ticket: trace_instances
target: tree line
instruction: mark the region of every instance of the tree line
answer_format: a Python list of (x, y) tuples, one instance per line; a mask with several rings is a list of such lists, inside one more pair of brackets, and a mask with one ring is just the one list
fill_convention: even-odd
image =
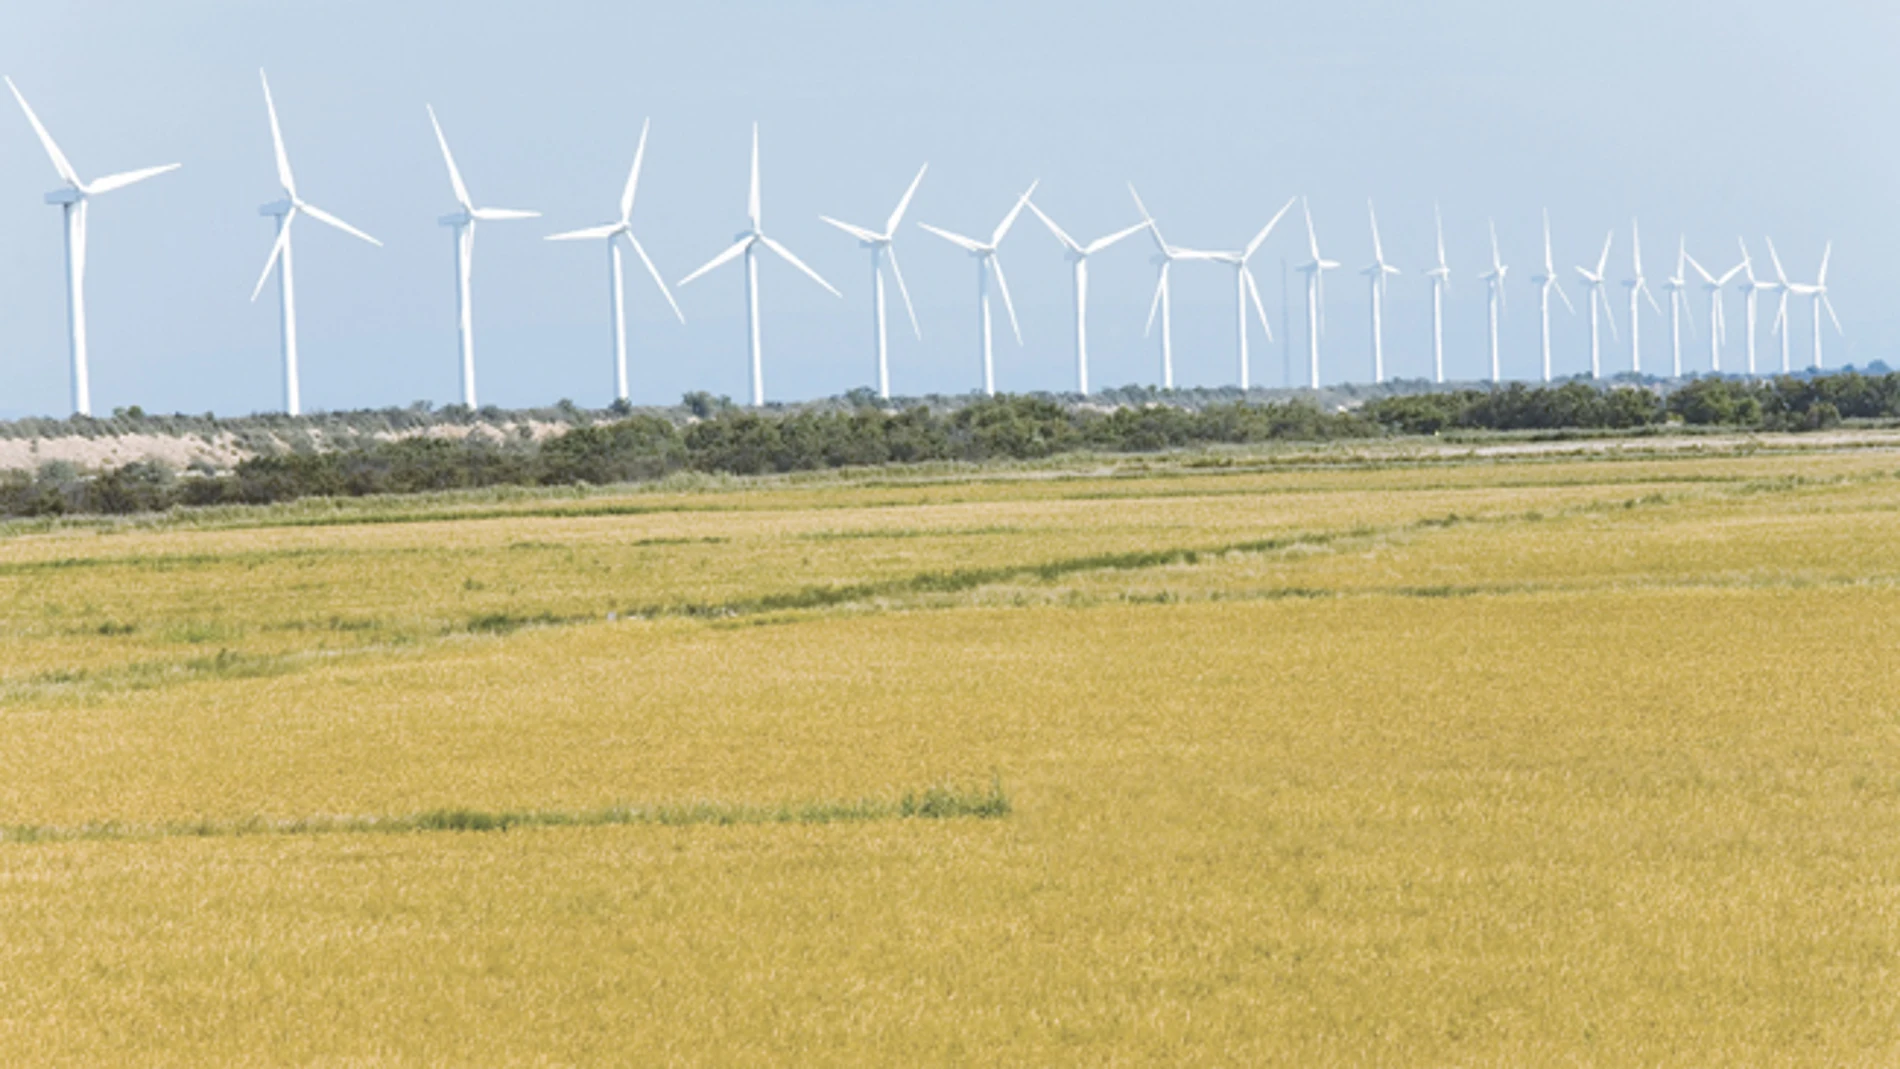
[(1105, 409), (1026, 395), (984, 399), (947, 411), (922, 405), (887, 411), (858, 394), (856, 407), (765, 413), (736, 409), (723, 400), (693, 394), (677, 418), (639, 412), (609, 421), (581, 422), (547, 439), (419, 436), (252, 456), (228, 471), (177, 472), (149, 460), (88, 474), (62, 462), (0, 476), (0, 515), (124, 514), (193, 506), (284, 502), (300, 498), (398, 494), (500, 486), (595, 485), (652, 480), (687, 471), (744, 475), (938, 461), (1031, 460), (1069, 452), (1148, 452), (1220, 444), (1357, 439), (1479, 431), (1639, 431), (1671, 424), (1770, 431), (1811, 431), (1854, 421), (1900, 420), (1900, 374), (1842, 374), (1770, 380), (1698, 379), (1665, 393), (1639, 386), (1522, 385), (1384, 397), (1334, 412), (1303, 401), (1210, 404), (1191, 409), (1159, 403)]

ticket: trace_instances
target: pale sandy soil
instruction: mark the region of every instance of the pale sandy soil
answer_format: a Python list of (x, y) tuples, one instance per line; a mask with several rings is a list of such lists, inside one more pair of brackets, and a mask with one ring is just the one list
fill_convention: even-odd
[[(180, 471), (200, 461), (222, 471), (256, 453), (233, 434), (225, 433), (208, 437), (147, 434), (89, 437), (77, 435), (32, 438), (0, 439), (0, 470), (34, 470), (48, 462), (65, 461), (85, 470), (107, 469), (142, 460), (156, 460)], [(534, 421), (523, 424), (439, 425), (405, 434), (385, 432), (369, 436), (381, 441), (419, 435), (448, 439), (483, 438), (497, 442), (517, 437), (524, 426), (536, 442), (564, 432), (566, 424)], [(306, 433), (321, 449), (325, 436), (320, 428), (310, 428)]]

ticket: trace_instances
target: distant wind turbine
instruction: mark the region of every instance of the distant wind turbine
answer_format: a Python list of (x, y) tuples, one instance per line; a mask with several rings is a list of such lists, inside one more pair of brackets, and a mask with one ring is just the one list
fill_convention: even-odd
[(439, 219), (440, 224), (454, 229), (457, 270), (457, 301), (462, 403), (471, 410), (478, 407), (477, 401), (472, 324), (472, 261), (477, 222), (538, 218), (539, 211), (474, 206), (432, 105), (425, 105), (447, 168), (452, 188), (459, 210)]
[[(1669, 294), (1672, 337), (1672, 376), (1679, 379), (1683, 374), (1681, 332), (1685, 321), (1683, 310), (1689, 301), (1686, 273), (1686, 239), (1679, 237), (1678, 261), (1673, 274), (1666, 280), (1664, 288)], [(1693, 318), (1687, 321), (1693, 336)]]
[(1554, 289), (1571, 313), (1575, 314), (1574, 306), (1560, 285), (1554, 265), (1548, 213), (1546, 210), (1543, 217), (1544, 255), (1541, 273), (1529, 279), (1540, 287), (1540, 298), (1542, 380), (1547, 383), (1551, 381), (1553, 376), (1549, 294)]
[(337, 217), (302, 199), (296, 188), (267, 79), (261, 69), (260, 76), (269, 117), (278, 176), (285, 196), (259, 208), (259, 214), (277, 219), (277, 238), (251, 297), (255, 301), (274, 268), (278, 270), (281, 326), (281, 343), (284, 366), (285, 412), (290, 415), (300, 415), (299, 372), (292, 253), (292, 225), (298, 214), (304, 214), (378, 247), (381, 242)]
[(1825, 368), (1822, 345), (1822, 312), (1824, 308), (1836, 327), (1837, 335), (1845, 335), (1828, 295), (1827, 278), (1831, 254), (1831, 241), (1826, 245), (1816, 281), (1812, 284), (1794, 283), (1787, 288), (1796, 295), (1807, 296), (1812, 299), (1813, 365), (1816, 370)]
[(44, 201), (62, 207), (65, 239), (72, 410), (76, 415), (91, 416), (91, 407), (85, 301), (88, 205), (91, 198), (180, 168), (177, 163), (110, 175), (87, 182), (82, 180), (9, 77), (4, 80), (21, 107), (65, 187), (46, 194)]
[(1745, 345), (1747, 374), (1750, 378), (1757, 376), (1757, 351), (1756, 340), (1758, 317), (1758, 301), (1761, 293), (1778, 290), (1782, 287), (1778, 281), (1757, 278), (1754, 272), (1752, 258), (1747, 249), (1745, 239), (1737, 239), (1743, 258), (1742, 264), (1743, 274), (1739, 287), (1744, 296), (1746, 341)]
[(1443, 294), (1450, 284), (1451, 273), (1446, 260), (1442, 221), (1439, 209), (1435, 203), (1434, 210), (1437, 244), (1437, 262), (1435, 266), (1422, 272), (1432, 280), (1432, 306), (1434, 381), (1441, 384), (1445, 381), (1443, 339)]
[(886, 222), (883, 231), (878, 232), (820, 215), (821, 220), (856, 238), (871, 253), (874, 343), (879, 396), (887, 401), (890, 397), (887, 331), (886, 294), (883, 269), (886, 261), (902, 295), (915, 336), (921, 341), (921, 331), (897, 259), (893, 243), (896, 232), (927, 170), (927, 162), (920, 169)]
[(1308, 203), (1302, 197), (1302, 206), (1309, 238), (1309, 251), (1313, 259), (1299, 268), (1307, 277), (1307, 326), (1310, 388), (1318, 390), (1320, 383), (1319, 360), (1319, 341), (1324, 329), (1324, 295), (1323, 280), (1324, 272), (1342, 266), (1339, 262), (1324, 259), (1321, 255)]
[(609, 279), (614, 358), (616, 400), (626, 401), (629, 397), (626, 314), (623, 258), (621, 239), (636, 253), (679, 321), (684, 324), (684, 317), (661, 274), (632, 231), (630, 220), (635, 201), (650, 124), (648, 119), (643, 125), (634, 160), (619, 203), (620, 212), (618, 221), (547, 236), (548, 241), (604, 240), (609, 254)]
[(1374, 383), (1383, 383), (1386, 377), (1382, 335), (1383, 319), (1383, 303), (1389, 276), (1399, 274), (1400, 270), (1385, 260), (1376, 218), (1376, 211), (1369, 197), (1368, 208), (1375, 255), (1372, 263), (1360, 272), (1369, 279), (1370, 292), (1371, 340)]
[(976, 259), (978, 270), (977, 289), (981, 356), (985, 395), (995, 396), (995, 385), (992, 334), (993, 319), (989, 295), (989, 285), (993, 277), (1001, 295), (1019, 346), (1023, 343), (1020, 329), (997, 252), (998, 247), (1030, 200), (1038, 184), (1033, 181), (993, 231), (988, 241), (984, 242), (921, 222), (920, 227), (968, 251)]
[(1078, 242), (1065, 232), (1031, 200), (1027, 205), (1064, 247), (1073, 266), (1075, 350), (1078, 390), (1084, 397), (1090, 393), (1088, 365), (1087, 334), (1088, 258), (1095, 254), (1146, 228), (1148, 224), (1144, 220), (1085, 245)]
[(748, 332), (751, 373), (752, 405), (758, 407), (764, 405), (761, 338), (758, 295), (757, 247), (763, 245), (835, 296), (842, 297), (841, 293), (781, 244), (762, 231), (758, 128), (754, 122), (752, 132), (752, 147), (748, 209), (748, 229), (736, 236), (735, 243), (680, 281), (682, 287), (729, 261), (743, 255), (745, 264)]
[(1201, 253), (1201, 258), (1234, 267), (1236, 273), (1237, 357), (1239, 385), (1243, 391), (1251, 388), (1248, 336), (1249, 332), (1247, 312), (1250, 300), (1269, 342), (1273, 335), (1248, 262), (1293, 205), (1291, 198), (1270, 221), (1240, 251), (1220, 251)]
[(1174, 390), (1174, 373), (1171, 344), (1171, 298), (1170, 273), (1173, 263), (1179, 260), (1205, 259), (1207, 254), (1194, 250), (1173, 247), (1166, 242), (1153, 218), (1130, 182), (1129, 190), (1157, 249), (1157, 254), (1152, 260), (1158, 267), (1158, 278), (1143, 336), (1151, 335), (1158, 313), (1161, 323), (1160, 345), (1163, 389)]
[(1594, 271), (1581, 266), (1574, 268), (1585, 281), (1590, 293), (1590, 366), (1592, 379), (1600, 379), (1602, 374), (1599, 315), (1606, 321), (1612, 338), (1616, 338), (1616, 327), (1604, 287), (1606, 283), (1608, 259), (1613, 240), (1613, 231), (1608, 233)]
[(1494, 384), (1501, 382), (1500, 329), (1500, 319), (1505, 303), (1505, 283), (1509, 268), (1502, 260), (1494, 220), (1489, 223), (1492, 254), (1492, 270), (1479, 277), (1489, 283), (1488, 311), (1489, 315), (1489, 344), (1491, 380)]
[(1661, 308), (1647, 284), (1642, 266), (1639, 224), (1632, 220), (1632, 277), (1623, 284), (1630, 289), (1630, 310), (1629, 327), (1631, 334), (1631, 371), (1639, 375), (1642, 371), (1640, 335), (1639, 297), (1646, 297), (1655, 311), (1661, 315)]
[(1726, 339), (1726, 325), (1722, 291), (1735, 276), (1743, 270), (1743, 265), (1739, 264), (1718, 278), (1712, 274), (1692, 256), (1687, 256), (1687, 261), (1703, 279), (1703, 287), (1710, 299), (1711, 359), (1711, 372), (1721, 373), (1721, 348)]

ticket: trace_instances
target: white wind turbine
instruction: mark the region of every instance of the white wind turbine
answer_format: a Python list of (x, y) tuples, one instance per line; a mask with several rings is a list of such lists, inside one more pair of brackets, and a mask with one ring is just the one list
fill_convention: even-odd
[(1479, 277), (1489, 283), (1488, 311), (1489, 315), (1489, 346), (1491, 373), (1491, 380), (1494, 384), (1501, 382), (1500, 329), (1500, 318), (1505, 302), (1505, 283), (1509, 268), (1502, 260), (1494, 222), (1490, 221), (1489, 227), (1493, 260), (1492, 270)]
[(1623, 284), (1630, 289), (1630, 309), (1629, 328), (1631, 332), (1631, 371), (1637, 374), (1642, 372), (1640, 338), (1639, 297), (1646, 297), (1655, 311), (1660, 315), (1661, 309), (1647, 283), (1642, 268), (1639, 224), (1632, 220), (1632, 258), (1633, 270), (1632, 277)]
[(757, 247), (763, 245), (837, 297), (842, 294), (781, 244), (762, 232), (758, 129), (754, 122), (752, 133), (752, 147), (748, 209), (749, 228), (735, 237), (735, 243), (679, 282), (682, 287), (729, 261), (743, 255), (745, 264), (752, 403), (755, 408), (764, 404), (761, 341), (758, 295)]
[(684, 316), (665, 283), (661, 274), (632, 231), (631, 220), (650, 124), (648, 119), (643, 125), (634, 160), (619, 203), (620, 212), (618, 221), (547, 236), (548, 241), (605, 240), (608, 252), (609, 281), (614, 355), (616, 400), (626, 401), (629, 397), (626, 316), (622, 239), (638, 256), (678, 320), (683, 324)]
[(1816, 283), (1812, 284), (1794, 283), (1786, 285), (1786, 291), (1795, 295), (1812, 297), (1813, 369), (1824, 368), (1822, 344), (1822, 312), (1824, 308), (1835, 325), (1838, 335), (1845, 335), (1827, 292), (1826, 282), (1831, 254), (1831, 240), (1825, 248)]
[(1171, 299), (1170, 272), (1174, 261), (1206, 259), (1208, 254), (1199, 251), (1171, 246), (1166, 242), (1153, 218), (1130, 182), (1130, 192), (1157, 249), (1157, 254), (1152, 260), (1158, 267), (1158, 280), (1143, 336), (1152, 333), (1158, 312), (1161, 323), (1160, 345), (1163, 389), (1174, 390), (1174, 380), (1171, 341)]
[(1771, 292), (1782, 288), (1778, 281), (1760, 279), (1754, 274), (1752, 258), (1746, 247), (1745, 240), (1738, 238), (1738, 242), (1743, 258), (1742, 264), (1743, 276), (1739, 284), (1745, 302), (1746, 358), (1747, 373), (1751, 378), (1757, 376), (1757, 354), (1756, 339), (1758, 316), (1758, 300), (1762, 292)]
[(1530, 281), (1538, 285), (1540, 290), (1542, 380), (1547, 383), (1553, 379), (1552, 348), (1550, 322), (1550, 293), (1554, 289), (1571, 313), (1575, 314), (1574, 306), (1561, 287), (1555, 270), (1548, 215), (1546, 210), (1543, 217), (1544, 259), (1541, 273), (1531, 277)]
[(1248, 341), (1247, 308), (1251, 301), (1268, 340), (1272, 340), (1272, 332), (1249, 265), (1249, 261), (1294, 203), (1291, 199), (1241, 251), (1200, 252), (1197, 257), (1234, 267), (1236, 275), (1237, 353), (1239, 384), (1243, 391), (1251, 387)]
[(459, 211), (439, 218), (440, 224), (454, 229), (457, 273), (457, 304), (462, 403), (471, 410), (478, 407), (477, 400), (472, 327), (472, 261), (477, 222), (538, 218), (539, 211), (512, 209), (475, 207), (432, 106), (425, 104), (439, 146), (442, 152)]
[(1032, 196), (1038, 184), (1033, 181), (993, 231), (987, 243), (921, 222), (920, 227), (968, 251), (977, 261), (978, 273), (977, 286), (980, 344), (985, 395), (995, 396), (995, 383), (992, 335), (993, 319), (989, 295), (990, 281), (993, 277), (1010, 319), (1013, 331), (1020, 347), (1022, 338), (1003, 270), (996, 254), (999, 246)]
[(270, 121), (277, 171), (285, 197), (260, 207), (259, 213), (277, 220), (277, 236), (266, 264), (251, 297), (255, 301), (274, 268), (278, 270), (281, 325), (281, 342), (285, 373), (285, 412), (291, 416), (301, 414), (291, 235), (294, 219), (300, 214), (305, 214), (378, 247), (381, 242), (333, 215), (303, 200), (297, 192), (267, 78), (259, 70)]
[(1443, 293), (1450, 286), (1451, 273), (1446, 260), (1442, 221), (1438, 206), (1434, 205), (1434, 211), (1437, 241), (1437, 265), (1422, 272), (1432, 280), (1432, 313), (1433, 335), (1434, 381), (1442, 384), (1445, 380), (1443, 342)]
[[(1665, 282), (1665, 290), (1669, 293), (1672, 336), (1672, 376), (1679, 379), (1682, 375), (1682, 356), (1681, 333), (1684, 322), (1683, 310), (1688, 302), (1688, 282), (1686, 276), (1686, 239), (1679, 238), (1678, 262), (1674, 272)], [(1693, 320), (1689, 319), (1688, 324), (1693, 335)]]
[(1613, 231), (1608, 233), (1594, 271), (1578, 265), (1575, 270), (1585, 281), (1590, 294), (1590, 366), (1592, 379), (1600, 379), (1602, 375), (1599, 314), (1606, 321), (1612, 338), (1616, 338), (1616, 328), (1613, 315), (1603, 287), (1606, 283), (1608, 259), (1613, 240)]
[(110, 175), (87, 182), (82, 180), (9, 77), (5, 79), (66, 187), (46, 194), (45, 203), (61, 205), (64, 223), (72, 408), (76, 415), (91, 416), (88, 352), (84, 290), (85, 283), (88, 207), (91, 198), (179, 168), (177, 163)]
[(1686, 256), (1687, 261), (1703, 279), (1703, 288), (1709, 293), (1711, 309), (1710, 314), (1711, 340), (1711, 371), (1721, 373), (1721, 347), (1726, 339), (1725, 311), (1723, 306), (1722, 291), (1735, 276), (1743, 270), (1743, 265), (1739, 264), (1717, 279), (1692, 256)]
[(1385, 366), (1382, 335), (1383, 317), (1383, 303), (1389, 276), (1401, 273), (1399, 269), (1387, 262), (1384, 256), (1373, 203), (1369, 197), (1368, 206), (1375, 257), (1372, 263), (1360, 272), (1369, 279), (1370, 293), (1371, 339), (1374, 383), (1385, 382)]
[(1302, 197), (1302, 206), (1309, 238), (1309, 251), (1313, 259), (1298, 269), (1307, 276), (1307, 328), (1309, 367), (1309, 388), (1318, 389), (1320, 384), (1319, 361), (1319, 341), (1324, 329), (1323, 272), (1342, 266), (1339, 262), (1324, 259), (1321, 255), (1308, 203)]
[(1073, 266), (1075, 343), (1078, 390), (1084, 397), (1091, 392), (1088, 368), (1087, 333), (1088, 258), (1093, 255), (1146, 228), (1147, 222), (1140, 222), (1084, 245), (1072, 238), (1031, 200), (1028, 206), (1064, 247)]
[(876, 232), (826, 216), (820, 216), (821, 220), (858, 239), (861, 246), (870, 250), (873, 281), (873, 324), (879, 396), (887, 401), (890, 397), (887, 334), (886, 293), (883, 268), (887, 258), (892, 275), (896, 281), (916, 337), (921, 341), (921, 331), (896, 257), (893, 241), (899, 225), (927, 169), (927, 162), (920, 169), (886, 222), (883, 232)]

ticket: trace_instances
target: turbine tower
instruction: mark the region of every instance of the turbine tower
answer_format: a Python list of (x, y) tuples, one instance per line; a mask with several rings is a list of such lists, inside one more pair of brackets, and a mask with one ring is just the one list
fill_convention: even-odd
[(757, 248), (762, 245), (799, 270), (835, 296), (842, 297), (841, 293), (781, 244), (762, 232), (758, 129), (755, 121), (752, 131), (752, 146), (748, 209), (748, 229), (737, 235), (735, 243), (680, 281), (682, 287), (735, 258), (744, 256), (752, 405), (757, 408), (764, 404), (761, 335), (758, 295)]
[(1382, 335), (1383, 315), (1383, 303), (1389, 275), (1401, 274), (1399, 269), (1387, 262), (1384, 256), (1373, 203), (1369, 197), (1368, 206), (1375, 257), (1372, 263), (1360, 272), (1369, 279), (1370, 293), (1371, 337), (1374, 383), (1383, 383), (1386, 377)]
[(1161, 323), (1160, 345), (1163, 389), (1174, 390), (1174, 379), (1171, 343), (1171, 302), (1170, 271), (1174, 261), (1205, 259), (1207, 254), (1193, 250), (1174, 247), (1166, 242), (1153, 219), (1130, 182), (1129, 190), (1157, 249), (1157, 255), (1151, 259), (1158, 267), (1158, 279), (1144, 333), (1144, 338), (1152, 333), (1158, 312)]
[[(1686, 277), (1686, 239), (1679, 237), (1678, 262), (1674, 272), (1665, 282), (1665, 290), (1669, 293), (1672, 337), (1672, 376), (1679, 379), (1682, 375), (1682, 356), (1681, 333), (1685, 320), (1682, 312), (1688, 302), (1688, 283)], [(1693, 336), (1693, 319), (1687, 321)]]
[(1249, 261), (1294, 203), (1292, 199), (1239, 251), (1201, 253), (1200, 258), (1225, 264), (1235, 268), (1238, 380), (1243, 392), (1251, 387), (1247, 310), (1250, 299), (1269, 342), (1273, 337), (1269, 323), (1258, 293), (1256, 281), (1249, 266)]
[(997, 257), (997, 249), (1030, 199), (1037, 185), (1032, 182), (992, 233), (987, 243), (920, 222), (920, 227), (968, 251), (977, 261), (977, 286), (980, 344), (985, 395), (995, 396), (995, 385), (992, 334), (993, 319), (989, 295), (989, 283), (993, 277), (1006, 309), (1019, 346), (1023, 343), (1020, 329), (1007, 286), (1005, 274)]
[(1509, 268), (1502, 260), (1494, 222), (1490, 220), (1489, 225), (1493, 261), (1492, 270), (1479, 277), (1489, 283), (1488, 311), (1489, 315), (1489, 345), (1491, 380), (1494, 384), (1501, 383), (1500, 333), (1500, 317), (1504, 307), (1505, 295), (1504, 287)]
[(274, 269), (278, 270), (280, 305), (281, 345), (285, 372), (284, 383), (285, 412), (293, 416), (301, 413), (292, 249), (292, 225), (298, 214), (304, 214), (378, 247), (381, 242), (337, 217), (302, 199), (296, 188), (267, 79), (261, 69), (260, 76), (270, 122), (277, 172), (285, 197), (260, 207), (260, 215), (276, 218), (277, 237), (251, 298), (254, 303)]
[(459, 211), (439, 218), (440, 225), (452, 228), (454, 232), (457, 272), (457, 305), (462, 404), (471, 410), (478, 408), (477, 400), (472, 325), (472, 261), (477, 222), (538, 218), (539, 211), (475, 206), (453, 157), (432, 105), (425, 104), (439, 146), (442, 152)]
[(1450, 284), (1451, 273), (1446, 260), (1441, 213), (1435, 204), (1434, 211), (1437, 240), (1437, 265), (1422, 272), (1432, 280), (1432, 306), (1434, 381), (1441, 384), (1445, 381), (1443, 342), (1443, 294)]
[(1552, 352), (1550, 322), (1550, 293), (1554, 289), (1571, 313), (1575, 314), (1574, 306), (1559, 284), (1554, 265), (1547, 209), (1543, 215), (1544, 259), (1541, 273), (1532, 277), (1530, 281), (1538, 285), (1540, 290), (1542, 380), (1547, 383), (1552, 380)]
[(1781, 295), (1777, 312), (1771, 332), (1779, 336), (1781, 372), (1788, 375), (1791, 371), (1788, 311), (1790, 300), (1796, 288), (1790, 283), (1771, 239), (1766, 239)]
[(1710, 296), (1711, 358), (1711, 370), (1715, 373), (1721, 373), (1721, 347), (1726, 338), (1726, 325), (1722, 297), (1722, 291), (1743, 268), (1739, 264), (1717, 279), (1692, 256), (1686, 256), (1687, 261), (1697, 272), (1703, 280), (1702, 286)]
[(1064, 247), (1073, 266), (1075, 343), (1078, 390), (1085, 397), (1091, 392), (1088, 370), (1087, 333), (1088, 258), (1145, 228), (1147, 223), (1137, 223), (1085, 245), (1079, 243), (1064, 231), (1031, 200), (1027, 205)]
[(1640, 338), (1639, 297), (1646, 297), (1655, 311), (1660, 315), (1661, 309), (1647, 283), (1642, 268), (1639, 224), (1633, 219), (1632, 226), (1632, 253), (1633, 275), (1624, 284), (1630, 291), (1631, 371), (1637, 374), (1642, 373)]
[(890, 397), (887, 334), (886, 293), (883, 270), (886, 260), (903, 298), (915, 336), (921, 341), (921, 332), (893, 247), (894, 235), (927, 169), (927, 162), (920, 169), (886, 222), (883, 232), (876, 232), (826, 216), (820, 216), (821, 220), (858, 239), (862, 248), (870, 250), (873, 281), (873, 326), (879, 396), (887, 401)]
[(82, 180), (10, 78), (5, 79), (65, 186), (45, 195), (44, 202), (62, 207), (65, 240), (69, 344), (71, 365), (71, 400), (74, 414), (91, 416), (88, 350), (84, 289), (85, 283), (88, 205), (91, 198), (179, 168), (177, 163), (110, 175), (87, 182)]
[(1606, 283), (1608, 258), (1613, 240), (1613, 230), (1607, 236), (1594, 272), (1582, 266), (1574, 268), (1585, 281), (1590, 294), (1590, 366), (1592, 379), (1601, 379), (1601, 356), (1599, 314), (1607, 322), (1612, 338), (1616, 338), (1616, 329), (1613, 316), (1604, 289)]
[(643, 126), (634, 161), (620, 199), (620, 214), (617, 221), (582, 229), (550, 235), (544, 240), (555, 241), (584, 240), (605, 240), (608, 252), (608, 274), (614, 355), (616, 400), (626, 401), (629, 397), (623, 256), (620, 238), (636, 253), (677, 318), (683, 325), (684, 317), (657, 268), (632, 231), (630, 219), (634, 205), (650, 123), (649, 119)]
[(1339, 262), (1324, 259), (1321, 255), (1308, 203), (1302, 197), (1302, 206), (1309, 238), (1309, 250), (1313, 259), (1299, 268), (1307, 277), (1307, 328), (1309, 367), (1309, 388), (1318, 389), (1320, 384), (1319, 363), (1319, 341), (1324, 328), (1323, 272), (1341, 267)]
[(1786, 289), (1796, 295), (1807, 296), (1812, 299), (1813, 367), (1818, 370), (1824, 367), (1822, 344), (1822, 312), (1824, 308), (1835, 325), (1838, 335), (1844, 335), (1839, 319), (1827, 294), (1827, 276), (1831, 253), (1831, 240), (1825, 248), (1816, 282), (1812, 284), (1794, 283), (1788, 285)]
[(1754, 274), (1752, 258), (1746, 247), (1745, 239), (1737, 239), (1743, 258), (1742, 264), (1743, 276), (1738, 288), (1743, 293), (1745, 302), (1746, 358), (1747, 375), (1752, 378), (1757, 375), (1757, 356), (1756, 339), (1758, 316), (1758, 298), (1763, 291), (1771, 292), (1782, 288), (1777, 281), (1760, 279)]

